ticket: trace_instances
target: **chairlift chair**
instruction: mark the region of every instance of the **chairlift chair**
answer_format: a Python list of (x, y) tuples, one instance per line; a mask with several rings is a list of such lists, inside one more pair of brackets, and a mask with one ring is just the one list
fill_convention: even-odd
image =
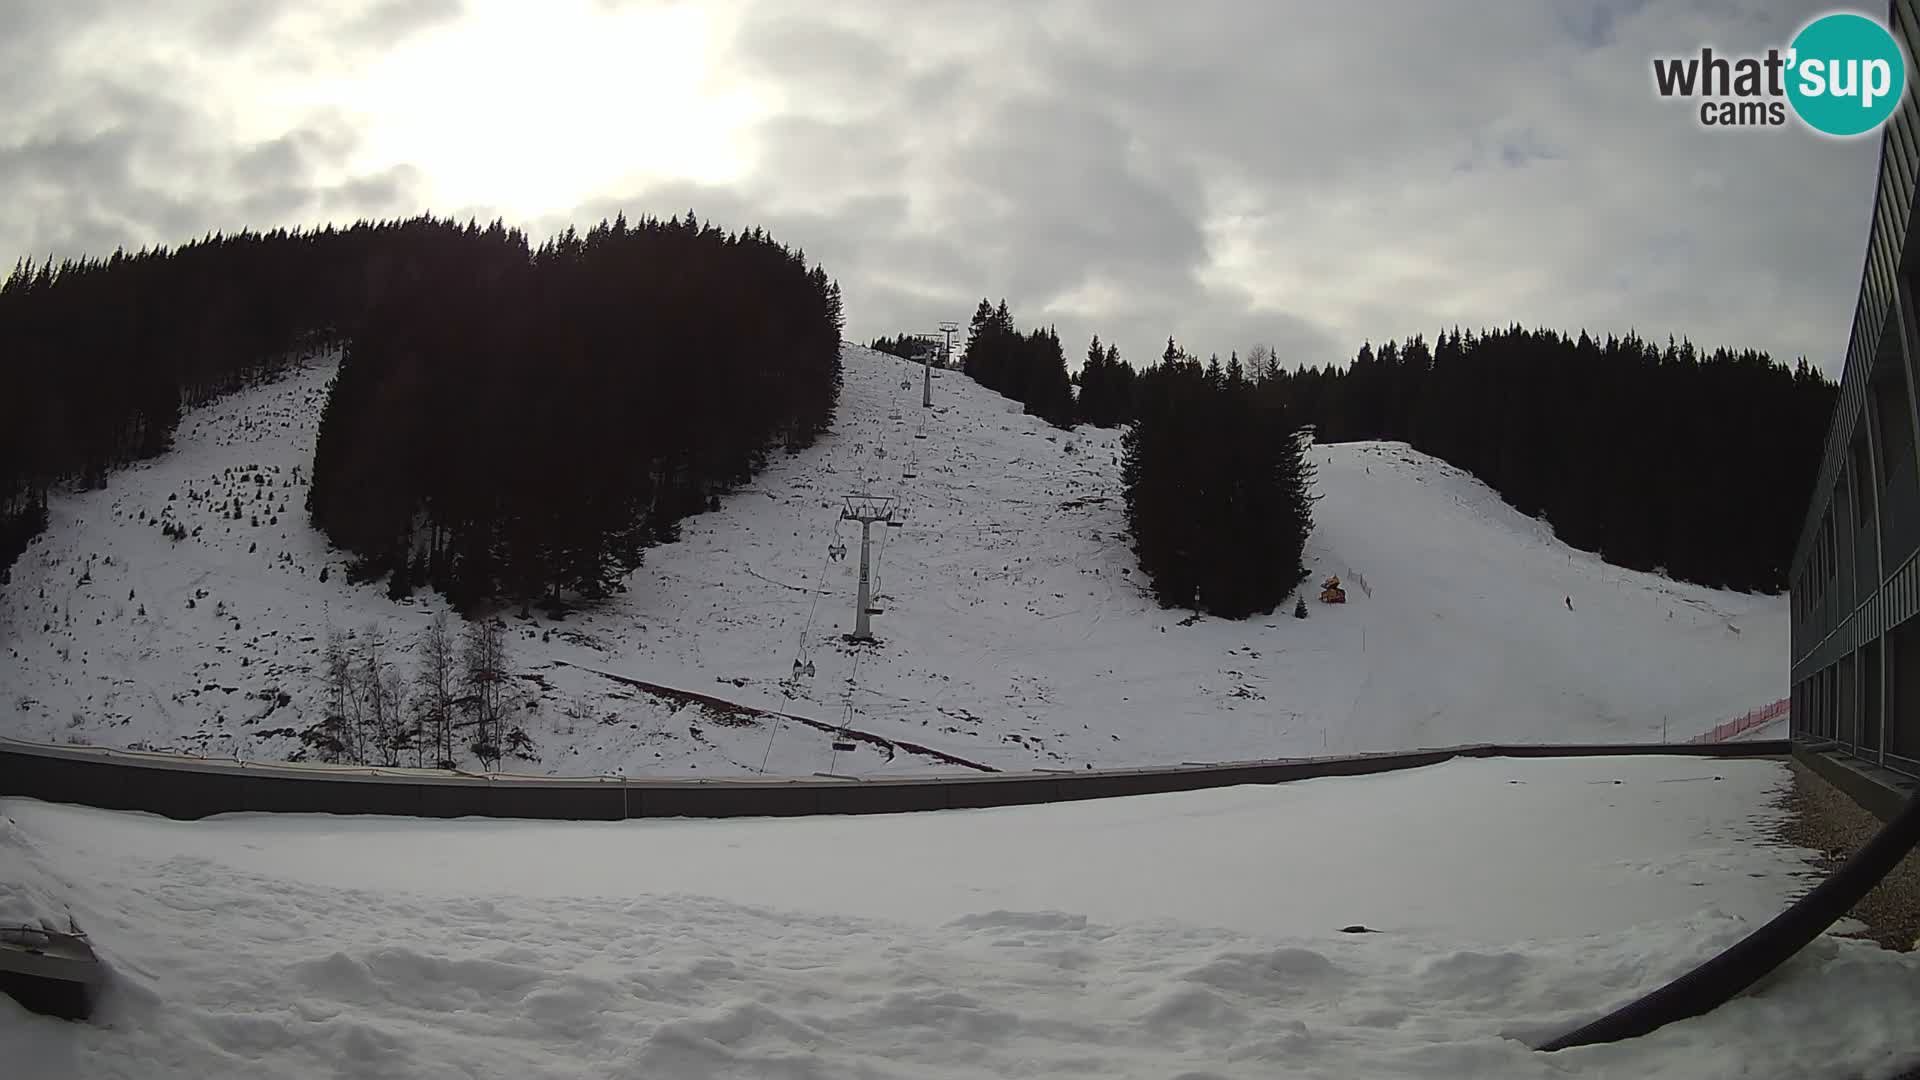
[(840, 741), (836, 740), (832, 745), (834, 750), (838, 752), (849, 752), (853, 751), (857, 748), (854, 743), (846, 741)]

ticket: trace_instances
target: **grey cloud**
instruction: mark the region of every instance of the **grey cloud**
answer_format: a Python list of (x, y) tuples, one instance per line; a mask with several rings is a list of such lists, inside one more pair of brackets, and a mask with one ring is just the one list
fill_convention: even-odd
[(9, 146), (0, 146), (0, 185), (17, 194), (24, 189), (81, 187), (104, 183), (108, 186), (129, 182), (131, 172), (131, 154), (137, 140), (131, 131), (120, 128), (92, 135), (56, 134)]
[[(844, 115), (831, 138), (814, 139), (810, 129), (786, 119), (763, 126), (756, 140), (766, 165), (744, 188), (753, 206), (789, 202), (808, 179), (828, 175), (851, 179), (806, 191), (820, 206), (839, 206), (843, 190), (906, 192), (913, 212), (892, 230), (839, 211), (816, 221), (789, 220), (801, 230), (831, 221), (853, 229), (861, 242), (847, 246), (849, 262), (829, 264), (842, 280), (858, 337), (916, 328), (899, 320), (965, 319), (981, 295), (1012, 298), (1018, 318), (1031, 326), (1066, 316), (1063, 334), (1077, 336), (1075, 314), (1057, 306), (1089, 283), (1132, 292), (1127, 308), (1104, 313), (1111, 320), (1156, 321), (1151, 332), (1163, 335), (1174, 309), (1198, 310), (1202, 291), (1195, 279), (1209, 255), (1200, 222), (1201, 184), (1185, 161), (1142, 159), (1137, 138), (1102, 93), (1062, 94), (1046, 85), (1058, 72), (997, 82), (1002, 70), (990, 60), (970, 65), (931, 41), (926, 18), (902, 28), (844, 9), (838, 21), (804, 30), (790, 10), (784, 18), (752, 25), (738, 43), (748, 67), (795, 73), (800, 86), (822, 86), (856, 78), (862, 83), (858, 100), (837, 104), (801, 95), (802, 108)], [(1010, 36), (980, 38), (979, 6), (951, 5), (930, 11), (935, 26), (973, 31), (972, 49), (993, 53), (1072, 52), (1057, 29), (1018, 26)], [(844, 245), (807, 240), (810, 251), (830, 251)]]
[[(8, 102), (7, 113), (17, 118), (27, 113), (36, 100), (48, 96), (49, 85), (59, 78), (58, 43), (71, 34), (74, 28), (92, 22), (107, 7), (106, 0), (75, 0), (71, 3), (46, 3), (39, 0), (0, 0), (0, 99)], [(6, 118), (0, 118), (0, 132), (6, 131)]]
[[(1650, 57), (1777, 44), (1822, 7), (1816, 0), (1555, 0), (1488, 11), (1420, 2), (1307, 6), (1224, 0), (1126, 5), (1080, 0), (993, 5), (966, 0), (926, 0), (907, 17), (881, 0), (743, 0), (730, 67), (776, 87), (788, 108), (752, 130), (757, 171), (725, 188), (673, 182), (590, 200), (572, 220), (696, 211), (730, 226), (760, 225), (825, 265), (847, 291), (850, 336), (865, 338), (967, 317), (980, 297), (1007, 298), (1024, 325), (1056, 323), (1074, 355), (1095, 330), (1143, 364), (1173, 335), (1203, 355), (1271, 342), (1289, 362), (1323, 363), (1348, 357), (1361, 341), (1512, 321), (1762, 347), (1836, 368), (1851, 317), (1872, 193), (1875, 145), (1821, 141), (1796, 130), (1713, 135), (1651, 88)], [(356, 144), (339, 117), (296, 118), (278, 137), (247, 146), (219, 128), (215, 109), (176, 98), (182, 75), (132, 56), (117, 84), (68, 78), (60, 46), (100, 20), (212, 11), (196, 35), (229, 34), (296, 70), (325, 68), (460, 16), (453, 0), (360, 3), (337, 10), (326, 33), (292, 41), (281, 0), (225, 7), (162, 0), (152, 9), (0, 0), (0, 190), (11, 213), (0, 224), (0, 254), (163, 240), (276, 219), (416, 212), (425, 177), (404, 169), (341, 177)], [(537, 240), (568, 221), (557, 215), (525, 224)], [(461, 217), (517, 217), (477, 206)]]
[(1585, 47), (1597, 49), (1613, 43), (1618, 22), (1636, 13), (1646, 6), (1648, 0), (1549, 0), (1548, 7), (1554, 18), (1576, 42)]
[(292, 5), (282, 0), (202, 0), (191, 20), (195, 37), (209, 45), (225, 48), (239, 48), (267, 34), (285, 16)]
[(905, 73), (907, 60), (881, 39), (853, 27), (837, 24), (790, 9), (786, 13), (748, 20), (736, 40), (735, 47), (752, 58), (762, 74), (790, 85), (822, 81), (850, 86), (855, 80), (890, 82)]
[(310, 178), (308, 167), (316, 145), (326, 146), (325, 137), (304, 129), (265, 143), (242, 155), (233, 171), (248, 177), (232, 209), (238, 222), (253, 227), (314, 223), (320, 220), (396, 217), (418, 212), (416, 193), (422, 180), (416, 168), (403, 165), (329, 185), (315, 184)]
[(304, 172), (308, 165), (307, 152), (299, 135), (292, 133), (246, 149), (235, 156), (229, 168), (229, 174), (240, 184), (250, 187), (273, 184), (285, 178)]
[(242, 187), (268, 186), (296, 180), (327, 164), (344, 159), (355, 149), (358, 141), (353, 132), (334, 117), (313, 117), (307, 125), (274, 138), (237, 150), (231, 159), (228, 175)]
[[(314, 224), (319, 214), (352, 216), (414, 212), (420, 177), (407, 169), (338, 178), (359, 139), (342, 117), (325, 112), (307, 116), (277, 137), (250, 143), (235, 139), (223, 124), (221, 104), (191, 97), (198, 82), (192, 69), (169, 67), (164, 53), (136, 53), (115, 59), (110, 74), (89, 74), (70, 65), (69, 51), (99, 28), (128, 32), (148, 24), (169, 27), (195, 48), (244, 47), (273, 52), (279, 20), (291, 6), (270, 0), (254, 3), (175, 3), (119, 8), (89, 0), (59, 6), (0, 2), (0, 57), (31, 63), (30, 78), (0, 84), (14, 88), (7, 117), (0, 118), (0, 184), (9, 213), (0, 222), (0, 255), (73, 256), (157, 244), (176, 244), (209, 231)], [(339, 28), (392, 35), (458, 14), (457, 3), (367, 4), (340, 14)], [(318, 47), (332, 47), (341, 35), (328, 33)]]
[(408, 169), (328, 185), (315, 177), (338, 166), (354, 148), (355, 139), (335, 118), (322, 116), (279, 137), (250, 145), (224, 140), (205, 114), (176, 99), (116, 82), (75, 82), (67, 85), (67, 107), (90, 122), (11, 142), (0, 140), (0, 190), (9, 193), (9, 217), (0, 227), (0, 245), (31, 258), (106, 254), (114, 248), (178, 244), (206, 232), (310, 224), (313, 210), (323, 206), (329, 214), (409, 212), (419, 176)]
[(400, 165), (372, 174), (355, 177), (317, 193), (330, 212), (377, 217), (403, 216), (418, 211), (417, 191), (422, 180), (418, 169), (410, 165)]
[[(913, 148), (876, 158), (863, 189), (913, 193), (912, 245), (949, 245), (986, 276), (952, 280), (961, 318), (980, 294), (1008, 296), (1020, 318), (1119, 338), (1137, 360), (1156, 353), (1170, 331), (1204, 353), (1271, 339), (1300, 362), (1347, 357), (1361, 340), (1512, 321), (1608, 331), (1687, 334), (1706, 344), (1749, 344), (1836, 367), (1852, 305), (1872, 175), (1871, 153), (1786, 131), (1714, 136), (1649, 92), (1649, 58), (1698, 48), (1706, 36), (1729, 49), (1781, 42), (1815, 6), (1561, 1), (1469, 20), (1455, 7), (1418, 4), (1310, 9), (1204, 0), (1183, 6), (1031, 5), (1018, 28), (985, 16), (943, 27), (963, 41), (947, 54), (922, 27), (892, 27), (867, 39), (854, 27), (887, 25), (881, 5), (834, 4), (830, 28), (810, 37), (791, 28), (742, 38), (745, 64), (850, 66), (907, 76), (866, 80), (856, 124), (873, 133), (857, 141)], [(858, 335), (893, 331), (906, 301), (891, 284), (910, 236), (869, 229), (842, 273)], [(851, 141), (768, 140), (764, 178), (810, 176)], [(911, 98), (911, 79), (955, 54), (974, 62), (944, 75), (925, 102)], [(1250, 252), (1249, 281), (1229, 284), (1212, 267), (1225, 245)], [(1074, 294), (1089, 282), (1120, 291), (1118, 307), (1088, 309)]]
[(342, 23), (339, 32), (344, 41), (357, 45), (389, 45), (428, 28), (455, 20), (464, 12), (463, 0), (373, 0), (356, 15)]
[[(860, 191), (887, 177), (899, 175), (907, 168), (913, 149), (883, 127), (823, 120), (804, 116), (777, 116), (758, 126), (756, 133), (759, 147), (769, 160), (780, 163), (779, 185), (784, 189), (805, 192), (816, 201), (827, 201)], [(832, 153), (818, 153), (820, 147), (833, 147)]]
[(17, 51), (31, 51), (64, 29), (89, 22), (111, 6), (108, 0), (76, 0), (55, 4), (46, 3), (41, 0), (0, 0), (0, 49), (11, 55)]
[[(1204, 178), (1191, 160), (1153, 153), (1133, 110), (1141, 69), (1079, 49), (1070, 33), (1024, 29), (994, 43), (1003, 53), (1044, 58), (1026, 76), (995, 84), (1000, 74), (960, 65), (907, 36), (864, 36), (849, 26), (872, 23), (853, 15), (817, 34), (795, 33), (791, 18), (741, 39), (748, 63), (806, 68), (861, 63), (865, 72), (908, 72), (899, 81), (869, 80), (860, 102), (865, 112), (834, 140), (793, 139), (785, 125), (764, 132), (765, 177), (787, 180), (816, 174), (822, 157), (865, 175), (866, 186), (912, 191), (913, 220), (893, 231), (835, 216), (859, 237), (847, 264), (829, 263), (843, 281), (856, 337), (914, 329), (942, 318), (966, 319), (979, 297), (1008, 297), (1025, 324), (1057, 324), (1070, 345), (1097, 329), (1139, 363), (1152, 359), (1170, 332), (1197, 348), (1227, 351), (1261, 341), (1280, 344), (1284, 354), (1326, 359), (1332, 337), (1286, 311), (1266, 309), (1244, 290), (1205, 286), (1200, 279), (1211, 255), (1204, 229)], [(1185, 102), (1225, 97), (1227, 83), (1204, 64), (1170, 64), (1157, 52), (1153, 77), (1171, 81)], [(1119, 303), (1084, 313), (1074, 295), (1086, 285), (1119, 292)], [(860, 157), (857, 169), (844, 164), (852, 146), (906, 147)], [(832, 205), (832, 191), (815, 189), (812, 197)]]
[(294, 223), (304, 220), (314, 201), (314, 191), (304, 187), (286, 185), (250, 189), (233, 204), (237, 220), (248, 227), (257, 228)]
[(1142, 176), (1129, 162), (1127, 135), (1109, 119), (1074, 103), (1036, 99), (1014, 101), (993, 112), (974, 137), (958, 141), (944, 162), (943, 176), (976, 197), (952, 200), (947, 208), (954, 237), (965, 236), (988, 251), (998, 286), (1031, 305), (1045, 305), (1083, 282), (1091, 271), (1144, 286), (1162, 287), (1198, 269), (1206, 259), (1206, 245), (1195, 216), (1197, 193), (1190, 185)]

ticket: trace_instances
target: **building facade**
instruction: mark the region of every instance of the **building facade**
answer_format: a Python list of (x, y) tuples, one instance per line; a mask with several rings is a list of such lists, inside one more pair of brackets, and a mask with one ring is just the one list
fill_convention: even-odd
[[(1835, 749), (1875, 765), (1920, 778), (1920, 618), (1920, 433), (1920, 292), (1920, 246), (1912, 238), (1915, 186), (1920, 173), (1920, 132), (1911, 73), (1905, 100), (1882, 131), (1878, 183), (1860, 294), (1824, 455), (1791, 569), (1792, 736), (1802, 747)], [(1920, 7), (1915, 0), (1893, 0), (1890, 24), (1910, 57), (1920, 56)]]

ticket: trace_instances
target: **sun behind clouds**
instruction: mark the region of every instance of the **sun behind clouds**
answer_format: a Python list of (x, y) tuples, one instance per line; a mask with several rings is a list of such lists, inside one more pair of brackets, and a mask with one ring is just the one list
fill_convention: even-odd
[(508, 2), (476, 3), (461, 20), (402, 43), (367, 67), (336, 82), (336, 105), (353, 115), (363, 134), (359, 158), (364, 169), (411, 165), (423, 175), (426, 196), (437, 208), (492, 207), (519, 219), (573, 209), (593, 196), (669, 179), (721, 184), (740, 178), (753, 162), (745, 131), (763, 110), (742, 80), (729, 79), (720, 62), (732, 29), (722, 5), (637, 2), (617, 5), (598, 0), (555, 0), (537, 5)]

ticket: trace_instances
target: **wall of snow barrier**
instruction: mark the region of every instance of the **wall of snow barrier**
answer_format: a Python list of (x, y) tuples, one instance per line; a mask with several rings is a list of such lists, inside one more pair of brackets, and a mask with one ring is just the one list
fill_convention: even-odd
[(232, 761), (91, 747), (73, 747), (0, 739), (0, 794), (190, 820), (232, 811), (586, 820), (676, 817), (703, 818), (891, 813), (1020, 805), (1381, 773), (1433, 765), (1457, 757), (1531, 757), (1673, 755), (1721, 758), (1785, 757), (1791, 748), (1785, 740), (1700, 744), (1480, 745), (1384, 754), (1151, 768), (844, 779), (822, 777), (714, 779), (588, 777), (572, 778)]

